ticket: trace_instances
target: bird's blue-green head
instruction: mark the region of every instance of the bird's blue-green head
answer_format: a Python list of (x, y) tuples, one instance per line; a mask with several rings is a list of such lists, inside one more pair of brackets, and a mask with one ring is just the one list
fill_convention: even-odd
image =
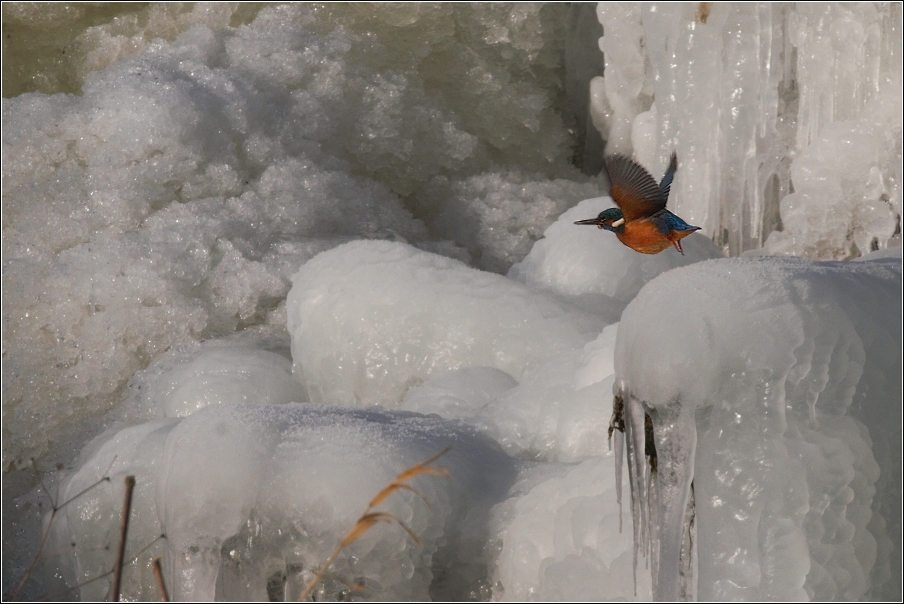
[(623, 233), (625, 223), (623, 214), (621, 210), (617, 208), (610, 208), (603, 211), (595, 218), (576, 221), (574, 224), (583, 225), (595, 225), (599, 228), (618, 233)]

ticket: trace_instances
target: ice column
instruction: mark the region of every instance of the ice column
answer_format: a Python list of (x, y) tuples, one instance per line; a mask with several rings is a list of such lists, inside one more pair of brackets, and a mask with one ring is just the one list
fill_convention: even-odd
[(657, 408), (648, 408), (630, 392), (624, 381), (615, 383), (616, 401), (623, 401), (623, 406), (614, 405), (613, 426), (625, 433), (616, 435), (616, 482), (620, 485), (621, 475), (622, 449), (626, 440), (634, 533), (634, 584), (637, 585), (638, 553), (645, 557), (652, 574), (654, 598), (665, 601), (694, 599), (694, 521), (693, 484), (696, 431), (693, 408), (676, 401)]
[(654, 578), (654, 593), (660, 600), (671, 601), (693, 597), (688, 581), (687, 562), (693, 555), (693, 550), (685, 549), (686, 541), (685, 536), (691, 528), (687, 523), (688, 503), (691, 498), (696, 442), (696, 429), (693, 410), (679, 401), (674, 401), (670, 404), (659, 407), (651, 413), (656, 451), (657, 498), (656, 521), (659, 539), (658, 558)]

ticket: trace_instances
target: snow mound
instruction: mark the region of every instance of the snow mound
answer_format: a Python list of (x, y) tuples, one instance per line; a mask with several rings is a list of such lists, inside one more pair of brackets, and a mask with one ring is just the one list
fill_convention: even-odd
[(344, 245), (309, 260), (295, 275), (287, 301), (287, 324), (292, 340), (292, 354), (295, 376), (302, 381), (312, 402), (343, 405), (396, 407), (410, 387), (415, 386), (439, 373), (468, 366), (494, 367), (519, 380), (546, 358), (583, 345), (598, 335), (605, 324), (598, 318), (549, 295), (497, 275), (472, 269), (457, 261), (395, 242), (360, 241)]

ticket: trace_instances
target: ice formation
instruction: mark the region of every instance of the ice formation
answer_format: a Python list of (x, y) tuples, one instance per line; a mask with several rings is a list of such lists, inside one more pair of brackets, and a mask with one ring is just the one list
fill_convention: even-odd
[(606, 434), (611, 411), (612, 376), (614, 372), (611, 361), (614, 349), (617, 325), (610, 325), (603, 330), (599, 337), (584, 347), (550, 357), (519, 384), (500, 395), (469, 419), (496, 439), (510, 454), (524, 459), (550, 461), (573, 462), (608, 454)]
[[(624, 311), (615, 352), (616, 392), (625, 400), (626, 437), (632, 478), (635, 527), (641, 523), (642, 547), (652, 554), (654, 596), (667, 600), (695, 593), (700, 600), (893, 599), (900, 587), (901, 541), (901, 259), (877, 259), (856, 263), (816, 263), (800, 259), (721, 259), (670, 271), (647, 285)], [(657, 460), (654, 478), (644, 457), (645, 413), (651, 416)], [(686, 508), (694, 492), (696, 561), (684, 541)], [(696, 564), (697, 577), (685, 574)]]
[(291, 375), (291, 362), (286, 358), (271, 352), (253, 349), (231, 348), (202, 353), (191, 361), (166, 373), (165, 378), (157, 382), (150, 398), (161, 403), (160, 411), (167, 417), (184, 417), (209, 404), (225, 403), (279, 404), (305, 401), (304, 389)]
[[(115, 546), (118, 542), (124, 490), (124, 479), (128, 476), (135, 476), (128, 544), (141, 544), (130, 549), (130, 554), (148, 545), (147, 557), (128, 563), (124, 571), (124, 596), (134, 601), (158, 599), (154, 576), (148, 561), (165, 552), (164, 540), (158, 538), (165, 532), (157, 512), (157, 475), (160, 470), (166, 440), (180, 419), (160, 419), (113, 431), (101, 435), (82, 451), (78, 470), (69, 476), (58, 491), (59, 504), (70, 501), (54, 516), (48, 541), (49, 548), (66, 553), (52, 558), (54, 574), (59, 584), (51, 583), (50, 593), (54, 595), (57, 589), (65, 596), (64, 589), (102, 575), (112, 568)], [(83, 600), (103, 601), (109, 598), (110, 581), (95, 581), (80, 588), (78, 595)]]
[[(38, 548), (43, 523), (51, 529), (43, 560), (17, 598), (46, 598), (109, 570), (125, 475), (137, 476), (131, 533), (123, 597), (156, 599), (149, 561), (162, 554), (167, 582), (178, 598), (291, 599), (378, 490), (398, 472), (448, 446), (449, 478), (419, 477), (415, 484), (431, 505), (406, 492), (386, 503), (424, 542), (421, 548), (397, 526), (379, 526), (341, 556), (317, 598), (424, 599), (625, 599), (695, 593), (701, 598), (901, 598), (900, 441), (900, 350), (902, 15), (900, 4), (618, 4), (582, 5), (176, 3), (118, 6), (3, 3), (3, 340), (4, 598), (11, 598)], [(680, 156), (670, 207), (705, 230), (685, 241), (686, 254), (638, 255), (604, 232), (571, 224), (609, 206), (599, 168), (603, 141), (660, 174), (672, 149)], [(864, 256), (863, 262), (826, 264), (760, 259), (712, 260), (741, 253), (799, 255), (826, 260)], [(607, 444), (614, 387), (629, 421)], [(658, 475), (645, 473), (646, 411), (651, 414)], [(110, 588), (106, 578), (80, 587), (75, 596), (101, 600)], [(49, 519), (47, 495), (59, 504), (84, 491)], [(631, 464), (625, 477), (616, 459), (627, 450)], [(342, 580), (359, 580), (365, 589), (352, 593)], [(693, 508), (683, 505), (693, 477)]]
[(598, 15), (605, 32), (599, 43), (606, 61), (606, 73), (591, 84), (593, 119), (613, 150), (631, 154), (655, 172), (664, 168), (671, 150), (677, 149), (684, 177), (672, 187), (671, 208), (733, 254), (762, 248), (770, 254), (803, 255), (819, 259), (850, 258), (874, 249), (900, 245), (900, 218), (902, 210), (902, 11), (899, 3), (821, 4), (794, 5), (779, 3), (598, 3)]
[[(64, 508), (49, 547), (72, 549), (61, 572), (72, 585), (101, 574), (112, 565), (112, 549), (102, 547), (117, 540), (122, 494), (122, 477), (131, 472), (138, 479), (130, 533), (135, 550), (153, 542), (152, 555), (166, 555), (170, 595), (179, 600), (244, 599), (248, 600), (295, 599), (345, 533), (365, 510), (368, 501), (402, 470), (451, 446), (441, 463), (450, 470), (450, 477), (418, 477), (412, 484), (426, 499), (404, 490), (379, 507), (400, 519), (425, 545), (417, 547), (400, 527), (379, 525), (346, 549), (332, 567), (332, 576), (364, 584), (361, 594), (376, 600), (464, 599), (486, 573), (481, 535), (488, 520), (489, 507), (514, 479), (515, 464), (490, 440), (455, 422), (413, 414), (347, 410), (309, 405), (268, 405), (216, 404), (181, 419), (158, 420), (102, 437), (76, 474), (63, 485), (61, 496), (70, 498), (104, 476), (112, 478)], [(127, 568), (125, 597), (144, 600), (159, 597), (150, 567), (143, 559)], [(98, 581), (81, 588), (82, 599), (104, 599), (110, 585)], [(350, 588), (334, 578), (324, 586), (318, 598), (340, 597)], [(433, 564), (442, 575), (442, 582), (433, 582)], [(165, 540), (154, 540), (165, 531)]]
[(626, 518), (623, 531), (618, 509), (612, 505), (616, 495), (612, 480), (614, 461), (612, 456), (594, 458), (575, 465), (543, 464), (526, 470), (512, 490), (514, 496), (493, 509), (493, 530), (501, 544), (493, 577), (504, 589), (495, 594), (498, 601), (597, 601), (602, 598), (609, 600), (650, 600), (650, 579), (641, 577), (635, 594), (635, 585), (631, 578), (631, 517)]
[(408, 389), (441, 372), (472, 365), (493, 367), (508, 373), (518, 380), (535, 369), (546, 358), (586, 344), (605, 326), (599, 318), (541, 291), (535, 290), (501, 276), (473, 269), (458, 261), (419, 250), (401, 243), (362, 241), (339, 246), (310, 260), (292, 277), (293, 285), (287, 299), (288, 310), (287, 327), (292, 338), (292, 354), (295, 374), (306, 387), (309, 400), (316, 403), (365, 406), (380, 404), (393, 409), (402, 399)]
[(434, 413), (446, 418), (457, 419), (470, 418), (494, 399), (517, 385), (517, 381), (509, 374), (493, 367), (479, 366), (470, 366), (442, 373), (409, 390), (399, 405), (398, 409), (428, 414)]

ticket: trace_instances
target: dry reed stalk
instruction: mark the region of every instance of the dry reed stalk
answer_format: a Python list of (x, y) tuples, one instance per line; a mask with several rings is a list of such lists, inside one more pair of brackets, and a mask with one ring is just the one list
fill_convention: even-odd
[(419, 475), (448, 476), (449, 472), (446, 468), (432, 468), (428, 466), (448, 452), (452, 447), (447, 447), (439, 453), (424, 461), (410, 467), (401, 473), (372, 499), (362, 515), (351, 529), (343, 538), (299, 597), (298, 602), (305, 600), (313, 591), (324, 575), (326, 571), (341, 551), (360, 537), (374, 525), (381, 522), (392, 523), (393, 521), (403, 528), (418, 545), (422, 545), (420, 539), (403, 523), (395, 516), (387, 512), (370, 511), (392, 494), (400, 490), (405, 490), (416, 494), (430, 506), (425, 497), (406, 482)]
[(161, 566), (161, 558), (157, 557), (152, 563), (154, 576), (155, 576), (157, 587), (163, 602), (168, 602), (170, 601), (168, 592), (165, 583)]
[(136, 480), (134, 476), (130, 475), (125, 478), (125, 492), (121, 524), (120, 537), (117, 550), (117, 554), (113, 572), (113, 580), (110, 595), (110, 601), (118, 602), (120, 598), (120, 586), (123, 568), (124, 556), (130, 516), (132, 496)]

